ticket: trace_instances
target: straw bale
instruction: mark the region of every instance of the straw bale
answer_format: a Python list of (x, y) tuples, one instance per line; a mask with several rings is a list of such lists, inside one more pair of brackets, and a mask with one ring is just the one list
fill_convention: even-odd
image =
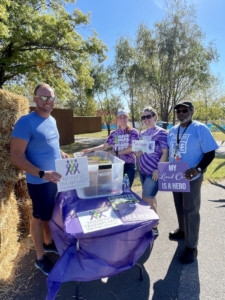
[(14, 278), (14, 263), (18, 253), (19, 248), (18, 235), (18, 231), (19, 215), (17, 202), (13, 190), (13, 183), (7, 184), (1, 184), (0, 186), (1, 194), (1, 198), (5, 200), (0, 202), (0, 252), (0, 280), (6, 280)]
[(0, 108), (1, 106), (0, 115), (0, 132), (3, 133), (7, 133), (11, 132), (17, 120), (23, 115), (27, 114), (29, 111), (29, 103), (28, 99), (23, 96), (15, 94), (5, 90), (0, 90)]
[[(29, 290), (29, 282), (32, 278), (32, 275), (28, 278), (24, 277), (25, 276), (20, 276), (24, 271), (24, 265), (20, 264), (21, 259), (28, 253), (33, 246), (31, 236), (28, 236), (21, 241), (17, 255), (14, 260), (14, 263), (12, 267), (11, 276), (7, 277), (7, 273), (0, 273), (0, 290), (1, 300), (3, 300), (16, 299), (18, 294), (21, 297), (23, 294), (27, 296), (27, 294)], [(33, 264), (31, 264), (30, 269), (33, 268)], [(32, 272), (29, 269), (28, 272)], [(16, 283), (15, 285), (15, 281), (16, 279)]]
[(17, 199), (19, 213), (20, 215), (20, 220), (18, 230), (20, 234), (20, 238), (22, 238), (28, 235), (30, 231), (30, 223), (32, 216), (32, 203), (30, 199), (25, 178), (25, 177), (16, 182), (15, 187), (15, 195)]

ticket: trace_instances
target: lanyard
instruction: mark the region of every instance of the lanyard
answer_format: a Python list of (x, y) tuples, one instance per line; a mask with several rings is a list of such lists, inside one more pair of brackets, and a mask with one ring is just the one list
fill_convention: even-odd
[(176, 156), (177, 151), (179, 148), (179, 144), (181, 140), (183, 135), (187, 129), (188, 127), (192, 122), (193, 121), (190, 121), (185, 128), (182, 134), (181, 133), (181, 137), (179, 139), (180, 131), (180, 126), (179, 124), (177, 135), (177, 140), (175, 149), (174, 154), (174, 159)]

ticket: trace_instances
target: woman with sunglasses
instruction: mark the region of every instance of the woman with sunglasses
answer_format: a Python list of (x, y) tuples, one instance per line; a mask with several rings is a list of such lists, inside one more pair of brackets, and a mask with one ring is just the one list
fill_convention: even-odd
[(134, 128), (129, 125), (129, 118), (127, 112), (120, 110), (117, 115), (117, 122), (118, 128), (110, 134), (104, 144), (96, 147), (84, 150), (82, 151), (85, 153), (92, 151), (103, 151), (112, 148), (111, 154), (116, 156), (125, 162), (124, 167), (124, 174), (128, 175), (130, 183), (130, 188), (132, 185), (135, 177), (136, 167), (136, 158), (132, 150), (132, 140), (138, 140), (138, 131)]
[[(158, 191), (158, 162), (166, 162), (168, 158), (167, 131), (164, 129), (156, 125), (157, 117), (157, 113), (155, 109), (151, 107), (146, 107), (143, 111), (141, 119), (146, 127), (146, 129), (140, 132), (139, 137), (140, 140), (145, 140), (149, 142), (149, 153), (139, 151), (135, 153), (138, 158), (140, 179), (142, 186), (142, 199), (150, 204), (151, 208), (157, 213), (157, 206), (156, 195)], [(154, 237), (158, 236), (158, 231), (157, 226), (153, 230)]]

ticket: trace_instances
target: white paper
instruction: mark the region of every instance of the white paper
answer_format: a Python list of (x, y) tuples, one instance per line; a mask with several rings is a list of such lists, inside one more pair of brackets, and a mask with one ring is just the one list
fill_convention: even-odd
[(139, 140), (133, 140), (132, 143), (132, 151), (135, 152), (142, 151), (144, 153), (154, 153), (155, 149), (155, 141)]
[(108, 208), (104, 210), (100, 209), (88, 210), (89, 211), (79, 212), (77, 213), (80, 223), (84, 233), (87, 233), (96, 231), (121, 225), (123, 223), (119, 217), (114, 212), (111, 207), (108, 207)]
[(83, 157), (75, 158), (61, 159), (55, 160), (56, 172), (58, 172), (62, 176), (61, 180), (57, 183), (58, 191), (58, 192), (71, 190), (90, 186), (89, 179), (88, 164), (87, 157), (85, 156)]

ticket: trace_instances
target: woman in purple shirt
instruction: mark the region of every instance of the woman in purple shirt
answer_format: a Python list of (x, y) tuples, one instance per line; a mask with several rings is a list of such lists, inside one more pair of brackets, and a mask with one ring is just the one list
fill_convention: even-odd
[[(157, 118), (157, 114), (155, 110), (151, 107), (146, 107), (143, 111), (141, 119), (144, 123), (146, 127), (146, 129), (140, 132), (139, 137), (140, 140), (144, 140), (149, 142), (149, 153), (139, 151), (135, 153), (138, 158), (140, 179), (142, 184), (142, 199), (150, 204), (151, 208), (157, 213), (157, 208), (156, 195), (158, 191), (158, 162), (166, 162), (168, 158), (168, 153), (167, 136), (168, 134), (165, 129), (161, 128), (156, 125)], [(157, 227), (153, 229), (153, 234), (158, 237), (158, 231)]]
[(86, 153), (92, 151), (103, 151), (109, 149), (107, 148), (112, 148), (111, 154), (116, 156), (125, 162), (124, 167), (124, 174), (128, 175), (130, 182), (130, 186), (132, 186), (135, 177), (136, 165), (136, 158), (132, 150), (132, 140), (138, 140), (138, 131), (135, 129), (129, 126), (129, 121), (127, 112), (120, 110), (117, 115), (117, 120), (118, 128), (110, 134), (104, 144), (96, 147), (84, 150), (82, 150)]

